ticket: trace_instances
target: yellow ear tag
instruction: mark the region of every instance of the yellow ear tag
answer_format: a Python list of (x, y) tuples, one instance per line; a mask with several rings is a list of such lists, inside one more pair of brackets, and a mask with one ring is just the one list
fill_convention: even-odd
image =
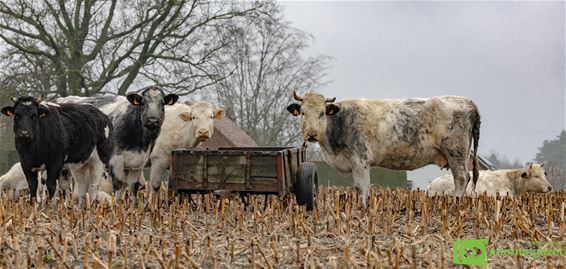
[(295, 116), (298, 116), (300, 114), (299, 110), (295, 109), (293, 112), (294, 117)]
[(136, 99), (135, 98), (133, 104), (134, 102), (134, 105), (138, 106), (136, 105), (140, 105), (139, 101)]
[(7, 116), (11, 116), (14, 114), (10, 111), (6, 111)]
[(170, 99), (168, 103), (168, 105), (173, 105), (174, 103), (172, 99)]
[(47, 114), (43, 112), (39, 114), (39, 116), (40, 118), (44, 118), (46, 115)]

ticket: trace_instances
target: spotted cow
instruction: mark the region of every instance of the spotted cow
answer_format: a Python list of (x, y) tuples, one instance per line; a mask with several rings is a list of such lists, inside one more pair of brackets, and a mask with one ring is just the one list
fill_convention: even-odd
[(140, 186), (139, 178), (160, 133), (165, 114), (165, 106), (175, 104), (179, 97), (174, 94), (166, 94), (161, 87), (151, 86), (137, 92), (131, 93), (126, 96), (110, 96), (78, 97), (74, 96), (56, 99), (56, 103), (86, 103), (97, 107), (111, 118), (114, 128), (113, 138), (114, 148), (110, 162), (110, 168), (114, 189), (119, 200), (129, 187), (132, 193), (131, 197), (133, 201), (137, 203), (137, 193)]
[(69, 168), (76, 179), (78, 190), (79, 202), (84, 203), (87, 191), (91, 197), (96, 197), (102, 173), (110, 158), (113, 147), (112, 140), (113, 128), (109, 118), (95, 107), (89, 105), (67, 104), (56, 104), (43, 102), (43, 98), (26, 97), (12, 98), (13, 105), (2, 108), (1, 112), (6, 115), (14, 117), (15, 146), (18, 153), (22, 169), (25, 175), (30, 191), (31, 201), (35, 200), (38, 186), (37, 173), (45, 169), (47, 173), (46, 183), (49, 197), (53, 199), (62, 168)]
[(286, 109), (294, 116), (300, 116), (300, 126), (303, 138), (310, 142), (318, 142), (327, 162), (340, 171), (353, 174), (354, 184), (365, 205), (370, 185), (370, 167), (377, 166), (397, 170), (413, 170), (433, 163), (443, 168), (450, 168), (455, 180), (457, 197), (462, 196), (469, 179), (466, 165), (472, 143), (474, 150), (473, 173), (473, 183), (477, 180), (478, 168), (476, 155), (479, 137), (480, 117), (477, 107), (472, 101), (461, 97), (449, 96), (435, 97), (424, 99), (384, 99), (380, 100), (358, 99), (350, 99), (335, 102), (335, 98), (325, 98), (322, 94), (310, 92), (301, 97), (293, 92), (294, 99), (300, 102), (290, 104)]

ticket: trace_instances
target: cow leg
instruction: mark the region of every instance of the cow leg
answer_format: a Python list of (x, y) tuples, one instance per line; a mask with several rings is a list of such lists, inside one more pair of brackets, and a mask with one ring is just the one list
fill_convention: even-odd
[(97, 153), (95, 153), (89, 163), (87, 168), (89, 177), (88, 186), (88, 191), (89, 195), (94, 201), (98, 196), (98, 192), (101, 181), (102, 175), (104, 171), (104, 165), (99, 158)]
[[(73, 176), (75, 180), (76, 189), (77, 189), (78, 200), (80, 205), (86, 205), (86, 194), (88, 190), (89, 181), (88, 178), (88, 170), (84, 166), (79, 168), (71, 170)], [(91, 200), (94, 197), (90, 197)]]
[(352, 173), (354, 184), (359, 196), (361, 196), (362, 201), (364, 206), (367, 206), (367, 202), (368, 194), (370, 186), (370, 166), (366, 163), (354, 157), (352, 163)]
[(110, 167), (109, 171), (112, 179), (113, 190), (115, 194), (117, 201), (122, 199), (127, 187), (126, 180), (126, 175), (124, 167), (124, 161), (122, 156), (115, 156), (110, 161)]
[(59, 188), (62, 193), (63, 191), (64, 196), (66, 199), (70, 199), (71, 197), (72, 192), (71, 187), (71, 174), (70, 170), (62, 170), (59, 179)]
[(453, 176), (455, 189), (454, 192), (454, 203), (450, 206), (449, 211), (455, 211), (455, 210), (459, 211), (461, 203), (460, 202), (466, 190), (466, 186), (469, 180), (469, 175), (466, 169), (466, 164), (458, 158), (453, 158), (449, 160), (450, 169)]
[(36, 200), (37, 190), (38, 186), (37, 173), (32, 171), (32, 170), (23, 169), (26, 180), (27, 181), (30, 193), (30, 203), (32, 203)]
[(134, 204), (134, 206), (137, 206), (137, 195), (139, 188), (140, 184), (139, 182), (139, 178), (143, 171), (142, 169), (138, 169), (134, 170), (129, 170), (129, 171), (126, 177), (127, 179), (127, 183), (130, 188), (131, 192), (131, 197), (132, 201)]
[(455, 189), (453, 194), (457, 197), (462, 197), (466, 190), (466, 186), (469, 180), (469, 173), (468, 173), (464, 162), (458, 158), (452, 158), (454, 159), (449, 159), (450, 167), (451, 172), (453, 176)]
[(160, 189), (161, 183), (163, 180), (163, 176), (168, 168), (168, 164), (169, 164), (168, 160), (164, 160), (157, 158), (151, 160), (151, 164), (150, 183), (151, 186), (150, 190), (150, 194), (159, 190)]

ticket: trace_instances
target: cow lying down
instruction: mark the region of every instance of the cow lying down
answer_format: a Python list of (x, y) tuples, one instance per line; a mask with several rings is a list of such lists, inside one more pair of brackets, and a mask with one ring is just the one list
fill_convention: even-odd
[[(29, 189), (27, 182), (20, 163), (17, 163), (12, 166), (8, 172), (0, 177), (0, 197), (2, 197), (4, 191), (8, 191), (9, 195), (9, 198), (13, 199), (18, 197), (20, 191)], [(107, 172), (105, 171), (102, 176), (99, 190), (97, 193), (97, 200), (101, 201), (110, 202), (112, 193), (112, 182)], [(66, 197), (69, 197), (71, 185), (74, 179), (68, 169), (62, 170), (61, 175), (58, 181), (57, 189), (61, 190), (62, 188), (65, 193)], [(38, 172), (38, 179), (42, 179), (38, 184), (38, 201), (42, 201), (46, 196), (46, 188), (45, 183), (46, 175), (46, 171)], [(139, 180), (145, 186), (145, 179), (142, 174)], [(75, 196), (79, 195), (76, 190), (74, 192)]]
[[(19, 193), (20, 191), (28, 189), (28, 184), (24, 173), (19, 162), (11, 167), (4, 175), (0, 176), (0, 199), (3, 195), (4, 191), (8, 191), (8, 198), (13, 199), (19, 197)], [(39, 184), (40, 187), (37, 189), (38, 201), (42, 200), (46, 190), (44, 184)], [(46, 174), (46, 172), (38, 173), (38, 181), (44, 182), (46, 179)]]
[[(509, 195), (510, 196), (519, 196), (525, 192), (537, 192), (544, 193), (552, 191), (552, 187), (545, 177), (546, 174), (541, 165), (537, 164), (532, 164), (525, 168), (490, 171), (479, 171), (479, 176), (476, 187), (475, 192), (472, 189), (472, 182), (468, 183), (466, 190), (466, 194), (479, 195), (485, 193), (489, 196), (496, 196), (496, 192), (501, 196)], [(454, 183), (452, 175), (445, 175), (432, 180), (426, 189), (427, 195), (431, 195), (453, 194), (454, 190)]]
[[(102, 177), (100, 181), (100, 185), (97, 194), (97, 200), (103, 202), (110, 203), (112, 199), (113, 189), (112, 180), (107, 170), (105, 170), (102, 175)], [(68, 174), (68, 170), (63, 170), (61, 176), (60, 181), (72, 182), (75, 180), (69, 172)], [(141, 186), (146, 186), (146, 181), (143, 172), (139, 179)], [(76, 196), (76, 189), (74, 193)]]

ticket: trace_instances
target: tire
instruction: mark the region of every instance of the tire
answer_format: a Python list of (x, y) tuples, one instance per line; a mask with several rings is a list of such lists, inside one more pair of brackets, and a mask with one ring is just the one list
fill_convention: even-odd
[(318, 180), (317, 169), (315, 164), (310, 162), (305, 162), (299, 166), (296, 180), (294, 186), (294, 192), (297, 200), (297, 204), (301, 206), (306, 205), (307, 211), (312, 211), (315, 206), (315, 197), (317, 196), (318, 186)]

